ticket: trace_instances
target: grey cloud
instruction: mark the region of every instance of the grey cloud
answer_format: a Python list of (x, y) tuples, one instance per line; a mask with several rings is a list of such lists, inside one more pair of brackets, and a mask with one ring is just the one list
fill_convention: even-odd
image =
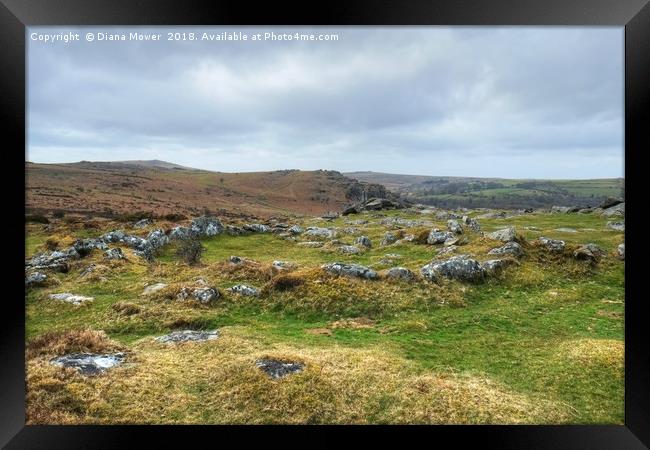
[[(334, 29), (318, 27), (307, 30), (317, 33), (339, 32), (339, 42), (103, 42), (48, 45), (28, 42), (28, 159), (47, 162), (157, 158), (188, 165), (222, 171), (268, 170), (285, 168), (358, 170), (447, 175), (562, 178), (622, 176), (623, 108), (623, 34), (620, 28), (553, 28), (543, 27), (467, 28), (423, 27)], [(30, 28), (29, 32), (59, 32), (65, 29)], [(221, 31), (225, 29), (183, 28), (177, 31)], [(78, 31), (112, 31), (116, 29), (83, 27)], [(269, 28), (243, 27), (244, 32), (263, 32)]]

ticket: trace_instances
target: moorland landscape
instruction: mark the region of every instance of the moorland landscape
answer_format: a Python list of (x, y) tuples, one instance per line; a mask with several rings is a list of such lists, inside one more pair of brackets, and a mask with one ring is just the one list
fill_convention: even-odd
[(625, 205), (622, 179), (574, 180), (515, 180), (476, 178), (424, 177), (368, 172), (304, 171), (294, 170), (230, 173), (194, 169), (160, 161), (82, 162), (69, 164), (26, 163), (26, 251), (25, 260), (27, 419), (28, 424), (234, 424), (303, 423), (622, 424), (624, 420), (623, 346)]

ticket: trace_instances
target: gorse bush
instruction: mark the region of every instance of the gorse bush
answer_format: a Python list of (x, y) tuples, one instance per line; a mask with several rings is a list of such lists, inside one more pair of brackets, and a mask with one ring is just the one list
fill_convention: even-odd
[(199, 263), (202, 255), (205, 250), (200, 241), (196, 239), (187, 239), (182, 241), (178, 246), (176, 253), (178, 257), (182, 259), (189, 265), (195, 265)]

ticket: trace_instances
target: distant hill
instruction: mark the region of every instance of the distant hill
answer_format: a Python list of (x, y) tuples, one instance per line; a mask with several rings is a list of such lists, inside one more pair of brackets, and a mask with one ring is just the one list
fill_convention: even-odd
[(624, 178), (580, 180), (549, 180), (430, 176), (395, 174), (372, 172), (352, 172), (343, 174), (359, 181), (382, 184), (388, 189), (413, 202), (442, 207), (479, 207), (502, 208), (548, 207), (553, 205), (568, 206), (595, 206), (607, 197), (624, 197)]
[(350, 179), (335, 171), (310, 171), (288, 170), (266, 172), (224, 173), (189, 168), (162, 161), (148, 161), (94, 162), (84, 161), (66, 164), (52, 164), (26, 163), (26, 209), (32, 212), (60, 211), (108, 215), (141, 212), (150, 212), (158, 215), (179, 213), (193, 216), (209, 212), (235, 216), (254, 215), (262, 217), (284, 214), (322, 214), (328, 211), (339, 211), (364, 196), (386, 196), (385, 187)]

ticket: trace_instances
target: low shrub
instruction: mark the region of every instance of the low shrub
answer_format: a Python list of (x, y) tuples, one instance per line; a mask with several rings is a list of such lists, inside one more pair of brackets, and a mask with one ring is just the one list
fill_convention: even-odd
[(41, 214), (30, 214), (25, 216), (25, 222), (48, 224), (50, 223), (49, 219), (45, 216)]
[(201, 256), (205, 249), (202, 245), (200, 241), (196, 239), (185, 239), (180, 242), (177, 248), (176, 252), (177, 256), (185, 261), (189, 265), (195, 265), (200, 262)]

